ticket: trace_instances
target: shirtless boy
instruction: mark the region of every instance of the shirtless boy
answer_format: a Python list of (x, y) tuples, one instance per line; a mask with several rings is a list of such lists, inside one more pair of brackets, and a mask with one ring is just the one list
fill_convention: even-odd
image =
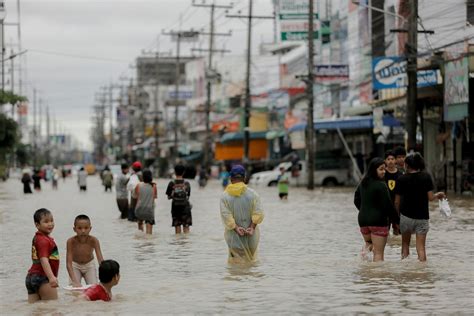
[(75, 218), (73, 230), (76, 232), (76, 236), (69, 238), (67, 242), (67, 253), (66, 257), (67, 263), (67, 269), (72, 287), (81, 287), (81, 278), (85, 279), (86, 284), (93, 284), (97, 283), (97, 270), (94, 261), (93, 251), (95, 251), (99, 265), (103, 260), (100, 244), (97, 238), (90, 235), (91, 228), (91, 223), (89, 217), (85, 215), (79, 215)]

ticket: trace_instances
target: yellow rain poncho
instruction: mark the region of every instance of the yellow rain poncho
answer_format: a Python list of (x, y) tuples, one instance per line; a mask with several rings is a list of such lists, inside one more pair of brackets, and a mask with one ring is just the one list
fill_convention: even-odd
[(257, 193), (240, 181), (239, 183), (229, 184), (221, 197), (220, 206), (220, 211), (222, 220), (225, 227), (225, 239), (229, 249), (229, 262), (236, 262), (240, 261), (247, 262), (253, 262), (255, 259), (260, 236), (258, 226), (256, 227), (253, 235), (246, 234), (240, 237), (235, 230), (237, 225), (244, 228), (250, 227), (251, 223), (260, 224), (263, 220), (264, 216), (259, 197)]

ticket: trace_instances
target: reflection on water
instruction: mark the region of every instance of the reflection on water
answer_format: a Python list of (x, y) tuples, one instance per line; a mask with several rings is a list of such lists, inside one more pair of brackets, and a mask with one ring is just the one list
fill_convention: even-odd
[[(266, 217), (260, 228), (261, 235), (257, 263), (228, 265), (228, 251), (219, 214), (219, 200), (220, 184), (212, 181), (204, 190), (193, 190), (193, 226), (189, 235), (176, 236), (171, 226), (170, 205), (163, 194), (168, 181), (158, 180), (158, 195), (154, 233), (151, 237), (137, 231), (137, 224), (119, 220), (114, 194), (104, 193), (97, 178), (90, 177), (87, 194), (78, 195), (75, 180), (59, 183), (59, 190), (55, 193), (47, 184), (40, 194), (23, 196), (21, 182), (0, 183), (0, 310), (3, 315), (77, 315), (220, 314), (373, 314), (389, 313), (442, 314), (469, 314), (474, 308), (474, 233), (473, 199), (449, 197), (454, 215), (448, 219), (442, 217), (433, 203), (427, 245), (428, 263), (418, 263), (413, 237), (410, 258), (400, 261), (401, 237), (392, 235), (387, 244), (384, 263), (362, 262), (359, 253), (363, 243), (357, 224), (357, 212), (352, 204), (352, 188), (317, 189), (313, 192), (291, 188), (288, 202), (279, 201), (276, 188), (256, 188), (261, 195)], [(24, 278), (30, 263), (31, 239), (35, 231), (32, 218), (32, 212), (40, 206), (48, 208), (53, 212), (56, 224), (53, 236), (57, 242), (61, 258), (59, 277), (60, 286), (67, 285), (67, 274), (65, 266), (66, 240), (73, 235), (72, 227), (75, 216), (83, 212), (91, 217), (93, 229), (91, 233), (100, 240), (104, 258), (117, 260), (121, 266), (121, 282), (113, 288), (114, 298), (112, 303), (78, 301), (77, 294), (60, 289), (58, 301), (27, 305)]]

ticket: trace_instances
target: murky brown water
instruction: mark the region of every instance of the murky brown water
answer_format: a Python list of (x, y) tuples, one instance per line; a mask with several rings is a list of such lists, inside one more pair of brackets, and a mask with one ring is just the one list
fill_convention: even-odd
[[(303, 189), (290, 188), (290, 199), (286, 202), (279, 201), (275, 188), (258, 188), (267, 215), (262, 225), (258, 265), (251, 267), (231, 267), (227, 265), (227, 247), (223, 238), (223, 229), (219, 215), (219, 197), (222, 190), (218, 182), (212, 182), (202, 191), (193, 182), (193, 225), (191, 235), (175, 237), (172, 227), (168, 201), (163, 197), (167, 181), (160, 179), (155, 234), (149, 239), (138, 233), (134, 224), (119, 220), (114, 194), (104, 194), (97, 178), (90, 178), (87, 194), (79, 194), (75, 181), (59, 182), (59, 191), (52, 191), (48, 182), (40, 194), (23, 196), (21, 184), (15, 180), (0, 184), (0, 314), (5, 315), (68, 315), (77, 314), (90, 315), (100, 313), (106, 315), (183, 314), (296, 314), (347, 314), (368, 313), (471, 314), (474, 308), (474, 200), (470, 198), (451, 198), (453, 217), (447, 220), (440, 215), (434, 203), (431, 209), (431, 227), (427, 242), (428, 264), (418, 264), (414, 247), (410, 258), (400, 262), (399, 255), (401, 242), (398, 236), (390, 241), (386, 251), (386, 262), (377, 264), (365, 262), (358, 257), (362, 242), (357, 223), (357, 213), (352, 203), (352, 189), (317, 189), (311, 193)], [(113, 289), (114, 301), (110, 303), (98, 302), (77, 303), (71, 293), (61, 289), (59, 301), (28, 304), (24, 280), (27, 271), (31, 264), (30, 254), (31, 240), (35, 231), (31, 214), (39, 207), (49, 208), (54, 214), (56, 225), (53, 235), (60, 249), (61, 263), (59, 279), (61, 287), (67, 285), (67, 274), (65, 266), (66, 240), (71, 236), (74, 217), (80, 213), (86, 213), (92, 218), (93, 234), (101, 241), (104, 257), (117, 260), (121, 266), (121, 282)]]

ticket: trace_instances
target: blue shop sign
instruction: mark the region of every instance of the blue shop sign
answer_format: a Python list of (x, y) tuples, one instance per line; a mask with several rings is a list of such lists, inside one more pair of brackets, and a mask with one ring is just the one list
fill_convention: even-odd
[[(397, 56), (392, 57), (377, 57), (372, 60), (373, 71), (372, 75), (373, 79), (373, 89), (375, 90), (406, 87), (408, 83), (406, 73), (407, 67), (407, 63), (405, 58)], [(437, 85), (438, 83), (438, 70), (424, 70), (417, 72), (417, 87), (423, 87)]]

